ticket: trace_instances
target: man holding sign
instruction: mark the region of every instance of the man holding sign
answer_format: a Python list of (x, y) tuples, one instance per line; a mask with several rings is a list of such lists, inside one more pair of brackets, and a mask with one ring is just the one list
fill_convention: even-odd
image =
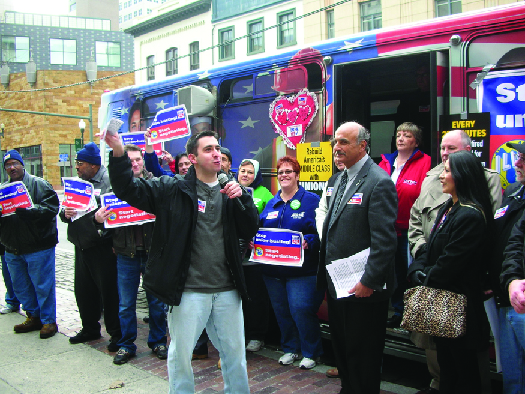
[[(342, 387), (340, 393), (380, 393), (382, 357), (384, 346), (389, 299), (395, 288), (394, 264), (397, 236), (394, 227), (397, 215), (397, 192), (389, 176), (375, 164), (367, 154), (371, 135), (364, 127), (354, 122), (347, 122), (338, 128), (334, 137), (333, 154), (345, 167), (336, 180), (323, 227), (318, 278), (318, 287), (329, 289), (327, 299), (333, 347)], [(326, 266), (336, 260), (350, 257), (369, 248), (370, 252), (364, 266), (364, 271), (359, 282), (346, 290), (347, 297), (338, 298), (334, 284), (339, 280), (344, 281), (351, 272), (343, 272), (340, 277), (332, 278), (327, 272)]]
[(236, 394), (249, 394), (241, 300), (247, 294), (242, 268), (239, 238), (252, 238), (257, 230), (257, 211), (250, 195), (235, 182), (227, 182), (221, 190), (217, 174), (220, 170), (220, 148), (215, 132), (205, 131), (190, 137), (186, 146), (189, 159), (193, 163), (184, 179), (162, 177), (149, 180), (138, 179), (133, 176), (130, 161), (118, 136), (106, 136), (106, 142), (113, 150), (109, 163), (110, 179), (115, 195), (133, 206), (156, 215), (153, 240), (143, 281), (144, 288), (169, 305), (168, 321), (171, 339), (168, 355), (168, 370), (171, 394), (194, 393), (194, 383), (191, 361), (193, 348), (205, 327), (221, 358), (225, 393)]
[[(143, 275), (151, 245), (154, 225), (154, 221), (146, 223), (115, 228), (113, 235), (113, 247), (117, 257), (117, 266), (119, 301), (119, 316), (122, 334), (122, 338), (117, 343), (119, 349), (113, 360), (114, 364), (123, 364), (128, 362), (130, 358), (135, 356), (137, 347), (134, 343), (137, 337), (136, 301), (141, 272)], [(163, 303), (150, 293), (146, 292), (149, 310), (149, 332), (148, 345), (159, 359), (167, 359), (167, 351), (166, 322)], [(141, 150), (137, 145), (125, 145), (124, 149), (131, 161), (134, 178), (152, 179), (153, 175), (145, 170), (143, 158)], [(111, 215), (111, 207), (106, 207), (95, 215), (96, 220), (102, 223)]]
[(0, 225), (0, 239), (6, 250), (5, 257), (12, 281), (14, 292), (27, 314), (26, 322), (14, 326), (14, 332), (23, 333), (40, 330), (40, 338), (44, 339), (54, 336), (58, 329), (56, 323), (55, 266), (55, 247), (58, 242), (58, 236), (56, 224), (56, 218), (59, 208), (59, 200), (57, 195), (50, 184), (41, 178), (29, 174), (25, 171), (23, 159), (16, 150), (9, 150), (3, 159), (4, 167), (10, 179), (6, 184), (16, 182), (22, 182), (32, 202), (32, 208), (16, 208), (15, 214), (1, 216)]

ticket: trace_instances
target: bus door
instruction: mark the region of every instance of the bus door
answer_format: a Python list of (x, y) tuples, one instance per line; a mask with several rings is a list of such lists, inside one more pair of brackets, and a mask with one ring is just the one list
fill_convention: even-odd
[(432, 52), (377, 59), (334, 66), (334, 112), (335, 126), (347, 121), (355, 121), (362, 124), (371, 131), (371, 157), (378, 163), (382, 154), (396, 151), (395, 140), (396, 129), (402, 122), (413, 122), (423, 130), (423, 151), (431, 156), (434, 164), (439, 163), (439, 137), (436, 132), (438, 116), (443, 112), (448, 103), (447, 84), (447, 53)]

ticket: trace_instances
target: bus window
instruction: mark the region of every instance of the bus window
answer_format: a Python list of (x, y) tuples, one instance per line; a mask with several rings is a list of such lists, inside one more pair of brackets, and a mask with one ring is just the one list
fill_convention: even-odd
[(303, 66), (295, 66), (287, 68), (274, 71), (274, 85), (272, 88), (276, 91), (287, 94), (297, 92), (308, 87), (308, 80), (306, 68)]
[(255, 79), (254, 86), (254, 97), (258, 98), (271, 96), (275, 95), (275, 90), (274, 92), (273, 87), (274, 79), (273, 72), (265, 72), (256, 75), (254, 79)]
[(171, 107), (173, 106), (173, 95), (170, 91), (170, 93), (165, 94), (146, 98), (143, 100), (142, 111), (143, 124), (142, 125), (143, 131), (150, 126), (157, 112)]
[(250, 77), (237, 80), (232, 83), (230, 97), (232, 101), (236, 100), (247, 99), (253, 99), (253, 79), (250, 75)]

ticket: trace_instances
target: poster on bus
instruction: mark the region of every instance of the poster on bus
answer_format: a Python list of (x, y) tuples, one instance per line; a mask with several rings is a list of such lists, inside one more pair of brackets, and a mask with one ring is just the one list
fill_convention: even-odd
[(517, 152), (506, 146), (506, 142), (525, 143), (525, 114), (523, 107), (525, 100), (525, 69), (489, 72), (477, 88), (478, 108), (480, 112), (491, 112), (491, 129), (490, 150), (491, 168), (498, 172), (504, 188), (517, 180), (514, 167)]
[[(132, 144), (137, 146), (141, 148), (143, 155), (145, 152), (145, 139), (143, 130), (138, 132), (120, 133), (122, 139), (123, 145), (127, 145)], [(153, 144), (153, 149), (157, 156), (161, 158), (163, 148), (163, 144), (161, 142)]]
[(151, 136), (150, 141), (151, 144), (182, 138), (190, 135), (191, 134), (189, 121), (185, 105), (176, 106), (162, 110), (156, 113), (154, 120), (150, 127)]
[(101, 202), (102, 206), (109, 207), (110, 211), (110, 214), (108, 218), (104, 223), (104, 228), (113, 228), (146, 223), (155, 221), (155, 215), (143, 211), (131, 206), (126, 202), (121, 200), (112, 193), (108, 193), (101, 196)]
[(0, 211), (2, 217), (8, 216), (14, 214), (17, 208), (33, 208), (33, 203), (25, 185), (20, 181), (16, 181), (18, 182), (13, 182), (0, 186)]
[(301, 232), (284, 229), (264, 228), (260, 228), (254, 238), (254, 247), (251, 254), (250, 261), (260, 263), (276, 265), (301, 267), (304, 260), (302, 245), (303, 241), (303, 236)]

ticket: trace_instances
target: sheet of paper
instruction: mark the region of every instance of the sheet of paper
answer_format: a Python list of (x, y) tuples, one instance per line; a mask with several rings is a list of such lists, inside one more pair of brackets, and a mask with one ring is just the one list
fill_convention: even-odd
[(366, 264), (370, 253), (370, 248), (368, 248), (352, 256), (346, 258), (335, 260), (330, 264), (327, 265), (326, 268), (330, 276), (335, 287), (337, 298), (341, 298), (351, 296), (348, 292), (351, 289), (360, 281), (364, 273)]

